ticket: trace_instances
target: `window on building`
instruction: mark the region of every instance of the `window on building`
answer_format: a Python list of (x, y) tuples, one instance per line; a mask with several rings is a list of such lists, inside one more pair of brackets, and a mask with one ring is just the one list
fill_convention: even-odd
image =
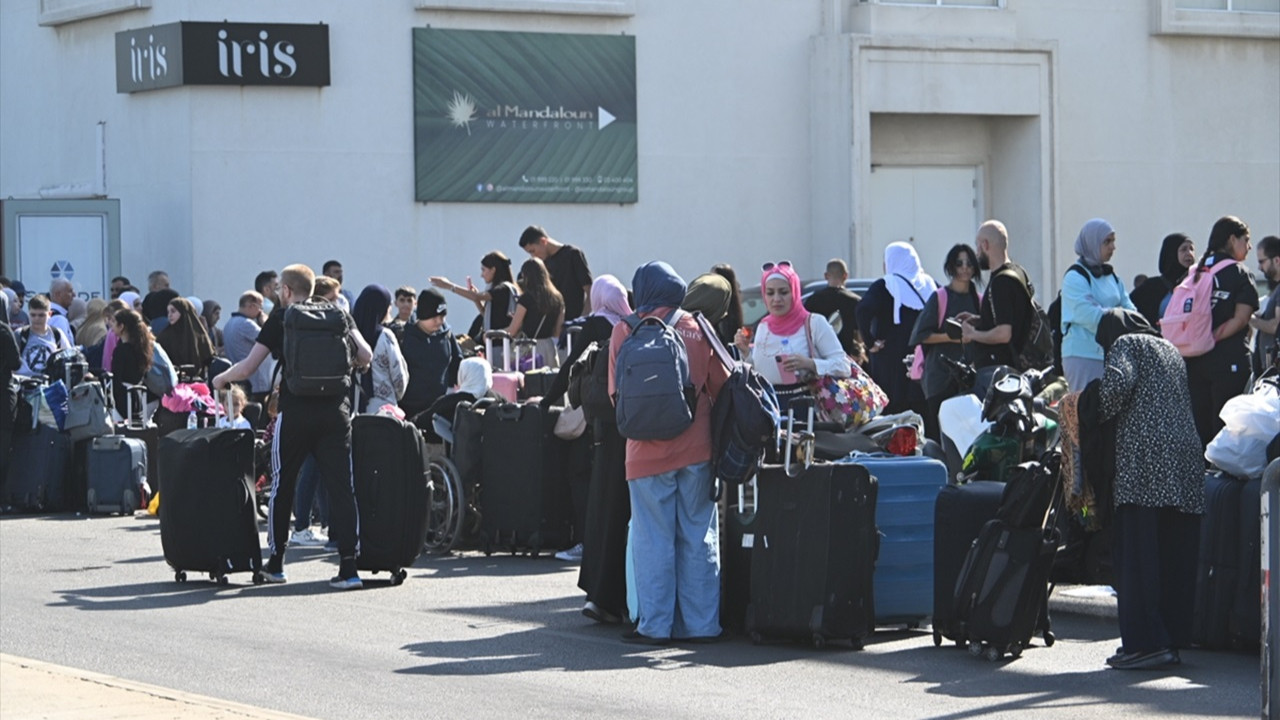
[(1218, 11), (1249, 12), (1265, 12), (1280, 13), (1280, 0), (1175, 0), (1175, 5), (1178, 9), (1191, 10)]

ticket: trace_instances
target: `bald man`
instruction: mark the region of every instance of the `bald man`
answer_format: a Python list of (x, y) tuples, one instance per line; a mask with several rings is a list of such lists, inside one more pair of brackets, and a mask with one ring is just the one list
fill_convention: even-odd
[(71, 305), (75, 298), (75, 292), (72, 282), (64, 278), (59, 277), (52, 280), (49, 293), (50, 309), (49, 326), (58, 328), (69, 338), (74, 338), (74, 333), (68, 317)]
[(988, 220), (979, 227), (975, 241), (980, 267), (991, 272), (989, 285), (983, 296), (978, 315), (963, 313), (957, 317), (963, 322), (963, 342), (969, 346), (969, 354), (976, 368), (994, 365), (1013, 365), (1022, 343), (1026, 338), (1034, 310), (1031, 301), (1032, 290), (1029, 277), (1023, 268), (1010, 260), (1008, 231), (999, 220)]

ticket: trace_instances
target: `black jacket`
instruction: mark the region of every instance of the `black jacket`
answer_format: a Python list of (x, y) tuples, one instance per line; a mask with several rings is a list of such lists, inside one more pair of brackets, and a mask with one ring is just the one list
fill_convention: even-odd
[(456, 383), (458, 367), (462, 358), (462, 351), (454, 336), (447, 326), (436, 333), (428, 334), (415, 324), (407, 325), (401, 344), (401, 350), (405, 358), (408, 369), (408, 385), (399, 405), (410, 418), (427, 409)]

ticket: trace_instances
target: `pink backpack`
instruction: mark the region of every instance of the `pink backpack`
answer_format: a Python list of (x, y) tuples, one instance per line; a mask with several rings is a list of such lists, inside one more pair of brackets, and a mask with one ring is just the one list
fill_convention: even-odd
[[(908, 371), (908, 377), (912, 380), (921, 380), (923, 376), (925, 358), (924, 347), (923, 343), (915, 346), (913, 361)], [(937, 290), (936, 294), (938, 298), (938, 330), (942, 329), (946, 318), (947, 298), (947, 292), (945, 287), (942, 287)]]
[(1220, 270), (1236, 264), (1236, 260), (1222, 260), (1206, 270), (1198, 273), (1193, 270), (1174, 288), (1167, 306), (1159, 324), (1163, 337), (1175, 346), (1183, 357), (1197, 357), (1209, 352), (1215, 345), (1212, 330), (1212, 293), (1216, 283), (1215, 276)]

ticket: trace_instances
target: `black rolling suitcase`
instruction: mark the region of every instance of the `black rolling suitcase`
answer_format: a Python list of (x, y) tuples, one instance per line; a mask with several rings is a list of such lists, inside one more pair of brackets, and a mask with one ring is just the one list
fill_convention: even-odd
[(934, 506), (933, 583), (933, 607), (932, 626), (935, 645), (941, 645), (943, 637), (954, 640), (960, 645), (966, 644), (956, 623), (954, 601), (956, 593), (956, 583), (969, 551), (984, 525), (996, 517), (1004, 491), (1004, 483), (989, 481), (976, 481), (963, 485), (946, 485), (939, 492)]
[(1192, 629), (1192, 643), (1211, 649), (1224, 649), (1232, 646), (1229, 623), (1236, 600), (1240, 573), (1240, 506), (1245, 482), (1225, 474), (1209, 473), (1205, 481), (1205, 512), (1202, 519), (1195, 592), (1195, 608)]
[(1238, 574), (1236, 594), (1228, 624), (1228, 630), (1231, 646), (1237, 650), (1256, 651), (1261, 643), (1261, 601), (1262, 594), (1261, 575), (1261, 478), (1255, 478), (1243, 483), (1241, 491), (1238, 555), (1240, 566)]
[(998, 516), (985, 524), (970, 549), (955, 586), (954, 620), (958, 639), (969, 643), (970, 652), (995, 661), (1007, 654), (1017, 658), (1038, 629), (1042, 632), (1046, 648), (1054, 643), (1048, 616), (1049, 579), (1060, 539), (1057, 523), (1060, 458), (1053, 452), (1043, 462), (1023, 463), (1006, 484)]
[(407, 576), (405, 569), (413, 564), (422, 552), (426, 537), (428, 508), (431, 498), (428, 482), (428, 460), (426, 444), (420, 431), (414, 425), (392, 417), (376, 415), (358, 415), (351, 420), (353, 476), (360, 523), (360, 552), (357, 562), (358, 569), (375, 572), (388, 571), (393, 585), (399, 585)]
[(463, 487), (465, 500), (464, 525), (454, 547), (460, 549), (479, 549), (483, 548), (482, 533), (482, 517), (479, 506), (479, 488), (482, 478), (483, 444), (483, 419), (485, 410), (494, 404), (492, 399), (482, 399), (475, 403), (460, 403), (455, 412), (453, 427), (454, 440), (450, 456), (459, 473)]
[(188, 571), (205, 572), (220, 584), (226, 584), (229, 572), (252, 572), (255, 584), (260, 582), (261, 557), (253, 479), (255, 449), (253, 432), (249, 430), (198, 428), (175, 431), (160, 440), (159, 465), (167, 480), (160, 503), (161, 538), (165, 560), (175, 570), (175, 579), (184, 583)]
[(0, 503), (21, 512), (53, 512), (62, 510), (66, 503), (66, 489), (72, 458), (72, 443), (68, 435), (49, 425), (36, 423), (34, 429), (13, 435), (10, 462), (4, 497)]
[(723, 527), (721, 534), (721, 598), (720, 621), (723, 629), (733, 632), (745, 631), (745, 619), (750, 597), (751, 550), (755, 541), (757, 526), (757, 484), (754, 478), (749, 482), (738, 486), (735, 492), (723, 492), (721, 508)]
[[(879, 542), (875, 519), (877, 484), (863, 465), (793, 462), (794, 413), (800, 403), (793, 401), (790, 407), (784, 465), (765, 465), (757, 476), (758, 502), (750, 556), (750, 598), (744, 623), (753, 642), (775, 637), (809, 641), (819, 648), (829, 640), (849, 640), (856, 650), (875, 627), (873, 577)], [(812, 431), (801, 434), (801, 444), (812, 445)]]
[(490, 406), (482, 415), (482, 465), (479, 503), (481, 511), (484, 549), (488, 554), (497, 549), (507, 549), (514, 553), (525, 550), (536, 557), (541, 551), (561, 549), (569, 544), (571, 525), (569, 491), (564, 472), (564, 443), (552, 434), (558, 410), (544, 411), (535, 403), (520, 404), (503, 403)]

